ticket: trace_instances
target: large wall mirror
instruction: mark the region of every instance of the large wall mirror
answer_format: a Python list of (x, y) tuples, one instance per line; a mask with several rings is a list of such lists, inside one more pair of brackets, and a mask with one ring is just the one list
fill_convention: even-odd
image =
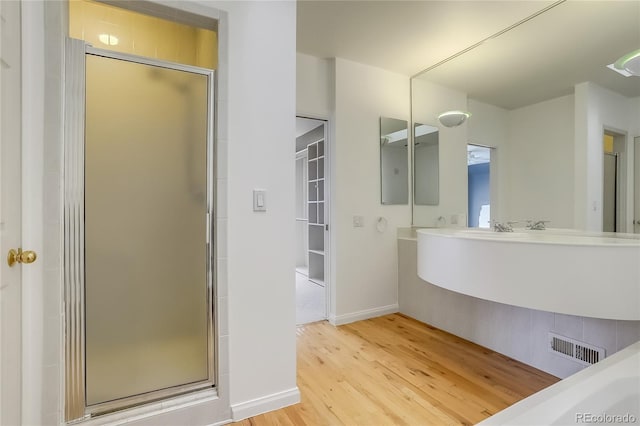
[(402, 204), (408, 204), (408, 122), (404, 120), (384, 117), (380, 117), (380, 157), (381, 179), (381, 203), (385, 205)]
[[(467, 111), (473, 114), (462, 126), (441, 128), (439, 138), (440, 194), (438, 206), (421, 206), (417, 199), (413, 206), (414, 226), (434, 226), (441, 217), (452, 219), (467, 211), (467, 144), (473, 144), (493, 148), (491, 183), (491, 218), (500, 221), (550, 220), (550, 227), (600, 231), (610, 206), (606, 202), (605, 150), (603, 136), (612, 135), (615, 141), (613, 147), (618, 159), (617, 180), (616, 231), (638, 232), (640, 227), (634, 224), (633, 138), (640, 134), (640, 77), (617, 72), (612, 65), (622, 57), (640, 49), (640, 2), (567, 1), (540, 5), (542, 13), (521, 22), (505, 32), (412, 78), (412, 123), (436, 123), (439, 113), (451, 110)], [(414, 176), (419, 178), (423, 166), (416, 161)]]

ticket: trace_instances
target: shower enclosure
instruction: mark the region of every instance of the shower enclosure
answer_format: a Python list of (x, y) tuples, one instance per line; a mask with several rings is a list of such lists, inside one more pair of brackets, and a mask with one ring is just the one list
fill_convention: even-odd
[(68, 39), (66, 52), (65, 207), (66, 421), (73, 420), (215, 386), (215, 357), (213, 317), (213, 184), (213, 70), (165, 62), (92, 48), (81, 41)]

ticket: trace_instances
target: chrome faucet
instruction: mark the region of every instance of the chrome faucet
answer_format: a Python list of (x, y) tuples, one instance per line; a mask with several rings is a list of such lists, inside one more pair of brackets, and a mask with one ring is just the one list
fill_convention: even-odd
[(495, 232), (513, 232), (513, 224), (518, 223), (516, 222), (509, 221), (505, 223), (496, 222), (498, 221), (493, 221), (493, 228)]
[(530, 230), (545, 230), (546, 228), (546, 224), (550, 221), (540, 220), (535, 221), (533, 220), (527, 220), (527, 223), (526, 228)]

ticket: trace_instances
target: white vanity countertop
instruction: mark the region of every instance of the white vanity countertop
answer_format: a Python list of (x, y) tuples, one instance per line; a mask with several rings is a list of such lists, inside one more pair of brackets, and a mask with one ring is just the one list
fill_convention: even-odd
[(423, 280), (446, 289), (478, 298), (520, 307), (587, 317), (620, 320), (640, 320), (640, 237), (632, 234), (592, 233), (556, 229), (537, 231), (494, 232), (486, 230), (455, 228), (417, 229), (417, 254), (418, 274)]
[(436, 229), (436, 228), (414, 227), (400, 227), (398, 228), (397, 229), (397, 238), (399, 239), (416, 241), (417, 239), (417, 231), (421, 229)]
[(566, 229), (549, 229), (537, 231), (515, 228), (513, 232), (496, 232), (487, 229), (451, 228), (434, 228), (432, 229), (419, 229), (415, 231), (418, 233), (428, 233), (446, 237), (459, 238), (489, 239), (493, 241), (520, 242), (539, 244), (587, 245), (621, 246), (619, 245), (640, 247), (640, 234), (611, 233), (607, 232), (589, 232)]

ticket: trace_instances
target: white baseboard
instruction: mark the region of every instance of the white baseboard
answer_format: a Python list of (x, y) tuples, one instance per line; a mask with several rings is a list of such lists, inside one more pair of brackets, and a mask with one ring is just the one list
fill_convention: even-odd
[(248, 401), (233, 405), (231, 407), (232, 418), (234, 422), (261, 414), (295, 404), (300, 402), (300, 394), (299, 389), (296, 387), (285, 391)]
[(399, 304), (390, 305), (364, 310), (342, 315), (332, 316), (329, 319), (330, 323), (334, 325), (341, 325), (351, 323), (357, 321), (364, 320), (381, 316), (399, 312)]

